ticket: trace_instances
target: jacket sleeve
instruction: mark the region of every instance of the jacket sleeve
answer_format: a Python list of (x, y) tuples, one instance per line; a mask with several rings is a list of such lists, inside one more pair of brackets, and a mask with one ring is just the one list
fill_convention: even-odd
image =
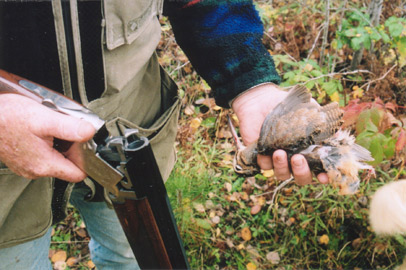
[(228, 108), (231, 100), (244, 91), (256, 85), (267, 82), (279, 83), (280, 79), (271, 56), (262, 43), (263, 26), (256, 10), (251, 0), (166, 0), (164, 8), (164, 13), (170, 20), (177, 42), (186, 54), (196, 70), (207, 82), (212, 88), (216, 102), (220, 106)]

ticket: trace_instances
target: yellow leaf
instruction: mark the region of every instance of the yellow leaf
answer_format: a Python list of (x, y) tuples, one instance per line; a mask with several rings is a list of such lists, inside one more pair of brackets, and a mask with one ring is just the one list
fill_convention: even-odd
[(58, 251), (54, 254), (52, 255), (51, 260), (52, 262), (61, 261), (66, 261), (67, 257), (67, 255), (66, 251), (61, 250), (59, 251)]
[(78, 261), (75, 257), (71, 257), (69, 258), (68, 258), (66, 262), (67, 264), (67, 266), (71, 267), (75, 265)]
[(263, 196), (261, 196), (257, 198), (257, 203), (262, 206), (265, 205), (266, 201), (266, 198)]
[(87, 262), (87, 266), (91, 269), (95, 268), (95, 264), (90, 260)]
[(250, 262), (249, 264), (248, 262), (247, 266), (246, 264), (247, 270), (256, 270), (257, 268), (258, 267), (254, 264)]
[(337, 91), (333, 93), (330, 97), (331, 100), (335, 102), (339, 102), (340, 98), (340, 97)]
[(242, 229), (241, 232), (241, 236), (243, 239), (243, 240), (247, 241), (251, 240), (252, 236), (250, 229), (247, 227), (246, 227)]
[(202, 121), (200, 118), (195, 118), (193, 119), (192, 119), (190, 123), (190, 127), (194, 130), (197, 130), (199, 128)]
[(362, 88), (358, 88), (354, 90), (353, 93), (352, 92), (354, 98), (359, 98), (363, 96), (363, 94), (364, 90)]
[(323, 235), (319, 238), (319, 243), (322, 244), (327, 245), (329, 243), (329, 239), (328, 235), (325, 234)]
[(262, 170), (262, 175), (265, 177), (269, 178), (273, 176), (274, 176), (274, 172), (271, 168), (271, 170)]

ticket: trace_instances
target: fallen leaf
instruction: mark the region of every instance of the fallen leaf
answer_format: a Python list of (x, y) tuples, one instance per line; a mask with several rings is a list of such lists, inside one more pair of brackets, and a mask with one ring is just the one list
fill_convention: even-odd
[(257, 268), (257, 266), (253, 263), (249, 262), (251, 263), (249, 263), (246, 265), (247, 269), (248, 270), (256, 270)]
[(231, 183), (227, 182), (224, 184), (224, 185), (227, 191), (230, 192), (231, 192), (232, 188), (232, 187)]
[(205, 202), (205, 206), (207, 209), (211, 209), (215, 207), (215, 206), (212, 200), (208, 200)]
[(51, 258), (56, 252), (57, 251), (53, 249), (49, 249), (48, 258)]
[(227, 238), (226, 241), (226, 243), (229, 248), (233, 248), (234, 246), (234, 245), (233, 241), (229, 238)]
[(193, 115), (195, 112), (195, 107), (193, 105), (189, 105), (185, 108), (184, 113), (187, 115)]
[(77, 235), (83, 238), (85, 238), (87, 236), (87, 232), (86, 231), (84, 228), (81, 228), (77, 230), (76, 233)]
[(361, 238), (357, 238), (353, 240), (352, 243), (351, 242), (353, 248), (358, 249), (361, 245)]
[(242, 243), (237, 246), (237, 250), (241, 250), (245, 249), (244, 243), (243, 245)]
[(217, 134), (217, 138), (232, 138), (232, 134), (228, 129), (222, 128), (221, 128)]
[(197, 117), (197, 118), (192, 119), (190, 122), (190, 126), (192, 130), (196, 130), (200, 127), (202, 120), (202, 119)]
[(325, 234), (323, 235), (319, 238), (319, 243), (322, 244), (327, 245), (329, 243), (329, 239), (328, 235)]
[(259, 258), (261, 258), (261, 256), (256, 248), (250, 245), (248, 245), (246, 249), (248, 253), (249, 253), (251, 258), (255, 261)]
[(249, 199), (249, 195), (245, 192), (242, 192), (241, 195), (241, 199), (247, 201)]
[(274, 176), (274, 172), (271, 168), (271, 170), (262, 170), (262, 175), (265, 177), (269, 178), (273, 176)]
[(87, 266), (91, 269), (95, 268), (95, 264), (90, 260), (87, 262)]
[(294, 217), (290, 217), (286, 222), (287, 227), (288, 226), (290, 226), (295, 222), (295, 218)]
[(66, 261), (67, 257), (67, 255), (66, 251), (60, 250), (58, 251), (54, 254), (52, 255), (51, 260), (52, 262), (63, 261), (63, 262)]
[(218, 216), (216, 216), (212, 218), (211, 221), (215, 224), (221, 223), (220, 222), (220, 217)]
[(194, 206), (194, 207), (198, 212), (203, 213), (205, 212), (205, 206), (204, 208), (203, 204), (199, 203), (195, 203)]
[(68, 258), (66, 262), (67, 266), (71, 267), (75, 265), (78, 261), (75, 257), (72, 257)]
[(56, 270), (65, 270), (67, 267), (67, 263), (64, 261), (56, 261), (55, 263), (54, 261), (53, 269)]
[(397, 152), (399, 152), (405, 147), (406, 141), (406, 133), (404, 129), (402, 129), (400, 133), (396, 142), (396, 144), (395, 148)]
[(250, 227), (244, 227), (241, 231), (241, 236), (243, 239), (243, 240), (247, 241), (251, 240), (252, 236), (252, 234), (249, 228)]
[(257, 205), (259, 204), (255, 205), (251, 208), (250, 214), (251, 212), (251, 215), (255, 215), (260, 212), (261, 208), (261, 205)]
[(278, 264), (280, 261), (280, 257), (278, 252), (272, 251), (273, 252), (269, 252), (266, 256), (266, 259), (273, 264)]

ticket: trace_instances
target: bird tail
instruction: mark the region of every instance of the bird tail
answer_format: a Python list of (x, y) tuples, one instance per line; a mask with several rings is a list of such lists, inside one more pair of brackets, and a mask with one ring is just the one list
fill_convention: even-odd
[(395, 181), (380, 187), (373, 196), (370, 206), (370, 222), (373, 229), (378, 235), (392, 235), (402, 233), (406, 233), (406, 180), (401, 180)]

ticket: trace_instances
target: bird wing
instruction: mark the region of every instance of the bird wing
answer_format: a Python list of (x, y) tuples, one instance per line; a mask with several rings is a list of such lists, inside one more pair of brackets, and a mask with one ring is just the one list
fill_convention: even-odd
[(260, 135), (258, 142), (259, 150), (262, 152), (267, 152), (267, 149), (275, 147), (279, 148), (283, 148), (283, 146), (295, 143), (307, 137), (304, 123), (313, 123), (312, 118), (316, 117), (320, 106), (316, 103), (311, 102), (311, 95), (305, 86), (294, 86), (289, 92), (285, 99), (281, 102), (267, 115), (261, 128)]
[(322, 107), (318, 104), (311, 101), (311, 95), (305, 86), (295, 86), (289, 92), (286, 98), (279, 104), (267, 115), (261, 128), (260, 136), (258, 141), (259, 153), (272, 153), (272, 150), (281, 149), (290, 150), (303, 149), (312, 144), (318, 144), (330, 137), (337, 131), (341, 124), (342, 112), (337, 103), (331, 103)]

